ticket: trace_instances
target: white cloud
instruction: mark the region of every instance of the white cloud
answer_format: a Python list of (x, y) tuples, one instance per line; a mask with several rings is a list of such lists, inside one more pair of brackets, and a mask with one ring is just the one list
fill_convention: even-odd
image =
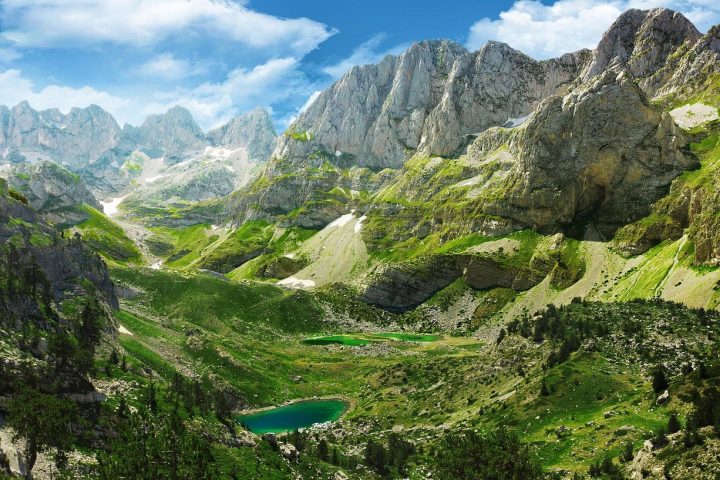
[(316, 90), (309, 96), (307, 100), (303, 105), (298, 111), (298, 113), (304, 113), (315, 100), (319, 97), (322, 92), (323, 91)]
[(270, 60), (251, 69), (237, 68), (231, 71), (222, 82), (206, 82), (192, 89), (177, 89), (171, 92), (159, 93), (141, 109), (142, 115), (163, 111), (173, 105), (179, 104), (189, 109), (199, 124), (205, 128), (212, 128), (228, 120), (239, 112), (246, 111), (261, 105), (268, 107), (278, 102), (307, 95), (315, 86), (309, 82), (299, 69), (299, 61), (291, 57)]
[(300, 108), (293, 112), (290, 112), (278, 120), (278, 124), (284, 129), (294, 122), (300, 114), (304, 113), (317, 98), (321, 95), (322, 91), (317, 90), (310, 94), (306, 101)]
[[(299, 69), (299, 60), (291, 57), (274, 59), (250, 69), (240, 68), (233, 69), (222, 82), (205, 82), (194, 88), (176, 88), (172, 90), (140, 93), (131, 100), (86, 86), (78, 88), (54, 84), (39, 88), (16, 68), (0, 72), (0, 105), (14, 106), (24, 100), (28, 101), (33, 108), (40, 110), (56, 108), (65, 113), (73, 107), (86, 107), (91, 104), (97, 104), (112, 114), (120, 124), (129, 123), (138, 125), (150, 114), (161, 113), (175, 105), (181, 105), (190, 110), (198, 124), (206, 130), (220, 125), (239, 113), (264, 105), (271, 112), (273, 104), (296, 98), (302, 98), (317, 89), (317, 85), (308, 81), (306, 76)], [(283, 118), (281, 123), (285, 123), (288, 118)]]
[(518, 0), (508, 10), (501, 12), (498, 19), (483, 18), (472, 26), (467, 41), (467, 47), (474, 50), (482, 47), (489, 40), (496, 40), (504, 42), (521, 51), (536, 58), (548, 58), (584, 48), (594, 48), (603, 34), (620, 14), (629, 8), (642, 8), (667, 7), (685, 14), (701, 31), (705, 31), (712, 25), (720, 22), (720, 4), (715, 0), (618, 0), (610, 1), (588, 0), (559, 0), (550, 5), (545, 5), (536, 0)]
[(385, 34), (377, 34), (358, 46), (350, 56), (333, 65), (330, 65), (323, 68), (323, 72), (335, 79), (339, 78), (354, 66), (377, 63), (383, 58), (388, 55), (397, 55), (406, 49), (407, 45), (401, 44), (385, 50), (379, 50), (380, 46), (387, 37)]
[(189, 76), (204, 73), (205, 69), (198, 65), (193, 65), (188, 61), (184, 59), (176, 59), (172, 53), (162, 53), (143, 64), (138, 69), (138, 73), (143, 76), (150, 77), (158, 77), (165, 80), (177, 80), (185, 78)]
[(130, 106), (130, 102), (102, 91), (87, 86), (76, 88), (58, 85), (49, 85), (41, 89), (36, 89), (32, 81), (22, 76), (21, 71), (11, 69), (0, 73), (0, 105), (14, 106), (24, 100), (28, 101), (33, 108), (40, 110), (52, 108), (56, 108), (65, 113), (73, 107), (86, 107), (92, 104), (98, 104), (112, 113), (118, 113)]
[(21, 47), (55, 47), (59, 45), (90, 46), (102, 42), (135, 46), (146, 46), (158, 43), (175, 35), (219, 38), (259, 49), (272, 49), (299, 54), (308, 52), (336, 32), (320, 23), (306, 18), (285, 19), (253, 11), (239, 3), (227, 0), (4, 0), (1, 15), (5, 36)]

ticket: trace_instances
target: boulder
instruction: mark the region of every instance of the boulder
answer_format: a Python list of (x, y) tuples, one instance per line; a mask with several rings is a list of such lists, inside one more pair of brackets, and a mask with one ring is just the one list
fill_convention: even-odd
[(295, 446), (289, 443), (280, 443), (279, 446), (279, 451), (282, 456), (286, 459), (292, 461), (296, 461), (299, 457), (299, 453)]

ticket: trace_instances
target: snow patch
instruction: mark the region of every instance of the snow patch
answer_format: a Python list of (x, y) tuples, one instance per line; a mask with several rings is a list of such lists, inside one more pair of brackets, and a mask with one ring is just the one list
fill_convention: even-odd
[(303, 279), (299, 279), (294, 277), (288, 277), (278, 282), (278, 284), (289, 288), (296, 289), (307, 289), (315, 287), (315, 282), (312, 280)]
[(118, 209), (119, 204), (125, 199), (127, 195), (122, 197), (113, 198), (108, 201), (104, 202), (102, 201), (100, 202), (103, 208), (103, 211), (106, 215), (111, 217), (118, 214), (119, 210)]
[(122, 325), (119, 325), (118, 328), (118, 332), (122, 334), (131, 335), (129, 336), (134, 336), (134, 334)]
[(145, 179), (145, 182), (148, 183), (152, 183), (164, 177), (164, 175), (155, 175), (157, 176), (150, 177)]
[(342, 156), (342, 152), (338, 150), (335, 151), (335, 156), (338, 157)]
[(504, 128), (514, 128), (519, 126), (526, 122), (532, 115), (532, 113), (522, 117), (513, 118), (509, 117), (508, 119), (503, 125)]
[(341, 227), (343, 226), (355, 218), (352, 212), (341, 216), (329, 224), (328, 224), (327, 228), (332, 227)]
[(366, 215), (362, 215), (358, 220), (354, 226), (354, 231), (357, 235), (358, 234), (361, 232), (362, 228), (362, 224), (366, 219), (367, 218)]
[(162, 261), (159, 261), (155, 263), (151, 265), (150, 264), (150, 268), (154, 270), (160, 270), (162, 267)]

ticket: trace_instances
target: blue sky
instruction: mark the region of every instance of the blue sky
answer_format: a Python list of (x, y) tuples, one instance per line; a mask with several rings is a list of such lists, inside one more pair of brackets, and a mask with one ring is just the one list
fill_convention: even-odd
[(13, 105), (27, 99), (37, 109), (83, 107), (95, 102), (112, 113), (122, 123), (140, 124), (147, 114), (163, 112), (177, 103), (189, 108), (203, 129), (215, 127), (233, 116), (261, 105), (270, 110), (279, 129), (283, 129), (313, 96), (341, 76), (352, 65), (378, 62), (384, 55), (400, 53), (415, 41), (432, 38), (450, 38), (474, 51), (490, 39), (500, 40), (536, 58), (547, 58), (581, 48), (592, 48), (615, 18), (627, 8), (671, 7), (684, 13), (703, 31), (720, 21), (720, 3), (715, 0), (617, 0), (606, 2), (591, 0), (520, 0), (516, 1), (422, 0), (303, 1), (287, 0), (0, 0), (0, 104)]

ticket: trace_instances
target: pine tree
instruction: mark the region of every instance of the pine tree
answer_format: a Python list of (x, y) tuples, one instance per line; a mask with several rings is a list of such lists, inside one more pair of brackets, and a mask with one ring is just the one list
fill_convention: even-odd
[(327, 461), (328, 456), (329, 452), (329, 447), (327, 441), (323, 438), (319, 441), (318, 446), (317, 452), (318, 454), (318, 458), (319, 458), (323, 461)]
[(653, 373), (652, 387), (655, 393), (660, 393), (667, 389), (669, 385), (667, 381), (666, 376), (664, 370), (661, 366), (658, 366)]
[(14, 441), (25, 439), (25, 458), (27, 471), (31, 472), (35, 464), (38, 453), (51, 449), (62, 453), (70, 449), (74, 440), (72, 427), (78, 423), (77, 407), (72, 402), (50, 395), (43, 394), (33, 389), (25, 389), (10, 400), (8, 408), (7, 424), (15, 430)]
[(544, 377), (541, 381), (541, 388), (540, 392), (542, 396), (548, 396), (551, 394), (550, 393), (547, 386), (545, 378)]
[(672, 434), (677, 432), (681, 430), (681, 426), (676, 412), (672, 412), (669, 418), (668, 423), (667, 430), (669, 434)]
[(147, 406), (150, 411), (153, 415), (157, 414), (158, 407), (156, 395), (156, 389), (154, 383), (150, 383), (148, 386), (147, 395)]

